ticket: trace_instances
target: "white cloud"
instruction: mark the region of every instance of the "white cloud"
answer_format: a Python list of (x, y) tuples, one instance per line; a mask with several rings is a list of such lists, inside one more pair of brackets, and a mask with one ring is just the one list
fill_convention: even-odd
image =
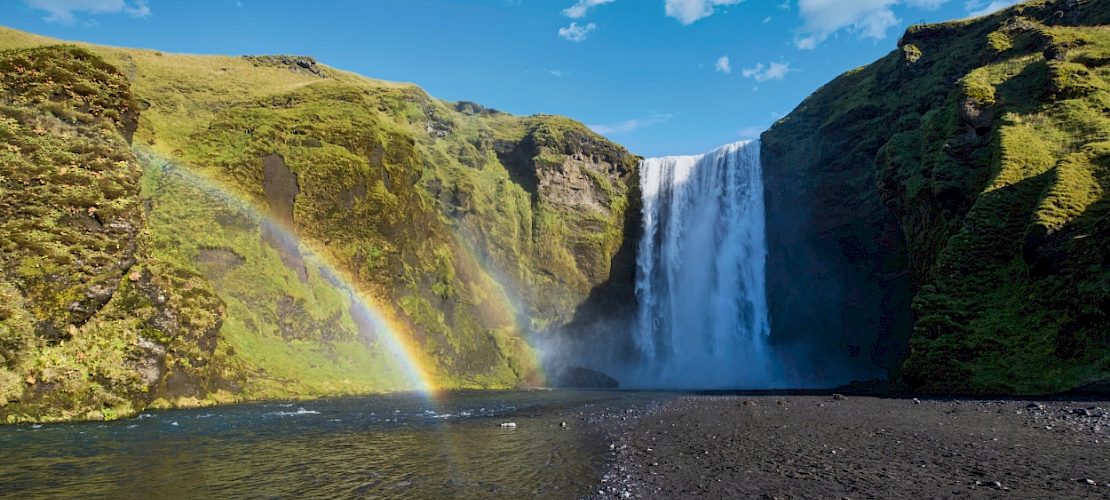
[(791, 70), (788, 63), (783, 63), (771, 62), (770, 65), (765, 67), (762, 63), (757, 64), (755, 68), (745, 69), (741, 72), (744, 77), (753, 78), (758, 82), (764, 82), (772, 80), (783, 80), (787, 73), (798, 70)]
[(951, 0), (905, 0), (905, 4), (908, 6), (925, 10), (936, 10), (943, 4)]
[(559, 32), (559, 36), (571, 41), (578, 42), (584, 40), (589, 32), (597, 28), (596, 24), (590, 23), (585, 26), (578, 26), (577, 23), (572, 22), (568, 28), (560, 28)]
[(715, 65), (715, 70), (726, 74), (730, 74), (732, 69), (730, 65), (728, 56), (723, 56), (718, 59)]
[(702, 18), (712, 15), (716, 6), (722, 6), (735, 5), (740, 3), (744, 0), (665, 0), (665, 12), (667, 16), (676, 18), (682, 25), (688, 25)]
[(592, 7), (612, 2), (615, 0), (579, 0), (576, 4), (562, 11), (562, 14), (573, 19), (581, 18), (586, 15), (587, 11)]
[(981, 1), (977, 0), (969, 0), (965, 5), (969, 13), (969, 17), (978, 17), (990, 14), (1002, 9), (1010, 7), (1019, 3), (1024, 0), (994, 0), (984, 7)]
[(559, 70), (548, 70), (548, 74), (549, 73), (557, 77), (561, 77), (562, 76), (562, 72)]
[(752, 126), (739, 130), (737, 133), (738, 137), (742, 139), (754, 139), (759, 137), (766, 128), (761, 126)]
[(93, 14), (125, 12), (134, 17), (145, 17), (150, 15), (150, 10), (145, 0), (136, 0), (132, 6), (123, 0), (23, 0), (31, 8), (47, 11), (51, 15), (44, 20), (51, 22), (58, 22), (66, 24), (72, 24), (74, 20), (73, 12), (86, 12)]
[(903, 4), (909, 7), (926, 10), (934, 10), (951, 0), (798, 0), (799, 12), (805, 22), (797, 32), (794, 41), (798, 49), (812, 49), (836, 32), (845, 28), (863, 38), (884, 39), (888, 29), (901, 23), (892, 10), (891, 6)]
[(665, 122), (674, 117), (674, 114), (657, 114), (647, 118), (629, 120), (612, 125), (590, 125), (587, 127), (599, 134), (607, 134), (625, 132), (630, 132), (642, 127)]
[(771, 21), (772, 17), (771, 16), (767, 16), (762, 22), (765, 24)]

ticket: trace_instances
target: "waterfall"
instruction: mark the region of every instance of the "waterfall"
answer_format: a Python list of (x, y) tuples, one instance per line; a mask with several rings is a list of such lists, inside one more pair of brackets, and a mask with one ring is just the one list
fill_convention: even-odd
[(642, 161), (640, 170), (643, 205), (643, 236), (638, 251), (636, 293), (639, 304), (638, 324), (633, 335), (641, 360), (624, 386), (683, 388), (768, 388), (774, 386), (766, 340), (770, 330), (765, 285), (766, 244), (763, 188), (758, 140), (730, 144), (704, 155), (656, 158)]

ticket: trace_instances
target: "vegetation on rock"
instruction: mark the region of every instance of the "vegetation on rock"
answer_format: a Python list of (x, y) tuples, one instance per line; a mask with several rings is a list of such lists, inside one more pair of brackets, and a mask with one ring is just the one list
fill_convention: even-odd
[[(895, 376), (912, 390), (940, 393), (1051, 393), (1105, 382), (1110, 375), (1110, 270), (1107, 260), (1109, 202), (1105, 190), (1110, 168), (1110, 66), (1110, 5), (1104, 1), (1030, 1), (984, 18), (911, 27), (899, 42), (900, 48), (872, 65), (845, 74), (822, 88), (764, 135), (769, 190), (793, 185), (798, 196), (783, 196), (804, 206), (807, 224), (796, 233), (779, 235), (778, 244), (801, 241), (808, 235), (832, 268), (855, 268), (845, 280), (857, 293), (830, 307), (846, 318), (842, 326), (848, 342), (894, 334), (896, 348), (910, 331), (886, 324), (848, 328), (860, 303), (897, 314), (912, 309), (912, 334), (900, 366), (889, 366)], [(913, 303), (897, 299), (901, 285), (892, 280), (904, 269), (912, 283)], [(781, 205), (770, 207), (772, 219), (787, 210)]]
[[(294, 56), (191, 56), (86, 45), (58, 46), (54, 40), (0, 28), (3, 130), (8, 149), (0, 152), (5, 216), (0, 241), (3, 253), (0, 394), (9, 421), (121, 417), (147, 406), (186, 406), (240, 400), (366, 393), (412, 388), (401, 361), (383, 345), (381, 335), (397, 335), (438, 387), (509, 387), (543, 380), (529, 336), (553, 334), (610, 275), (612, 259), (623, 243), (637, 158), (571, 120), (553, 116), (516, 117), (467, 102), (436, 101), (416, 86), (377, 81), (322, 66), (311, 58)], [(372, 298), (392, 333), (358, 306), (358, 295)]]
[(141, 169), (126, 140), (134, 130), (136, 105), (123, 75), (86, 50), (68, 45), (0, 52), (0, 133), (5, 147), (0, 152), (0, 254), (3, 264), (0, 280), (0, 417), (7, 421), (87, 418), (108, 419), (130, 415), (158, 398), (179, 394), (175, 382), (186, 378), (194, 381), (189, 397), (229, 397), (230, 391), (215, 388), (222, 376), (235, 378), (234, 369), (225, 365), (216, 342), (222, 318), (222, 303), (202, 277), (185, 268), (165, 265), (152, 258), (140, 196)]

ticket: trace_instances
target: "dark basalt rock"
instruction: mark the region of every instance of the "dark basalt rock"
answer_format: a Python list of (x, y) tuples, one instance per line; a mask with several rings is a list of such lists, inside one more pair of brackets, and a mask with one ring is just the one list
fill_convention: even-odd
[(310, 75), (322, 78), (328, 77), (323, 70), (317, 66), (317, 62), (313, 57), (305, 56), (277, 55), (262, 55), (260, 56), (242, 56), (242, 58), (252, 63), (256, 66), (281, 67), (285, 67), (294, 72), (299, 74)]
[(1071, 132), (1076, 124), (1103, 114), (1110, 87), (1101, 77), (1110, 43), (1101, 28), (1110, 23), (1110, 0), (1027, 2), (981, 18), (910, 27), (894, 52), (871, 65), (842, 75), (816, 92), (762, 136), (768, 224), (768, 294), (772, 327), (771, 342), (805, 366), (800, 346), (823, 354), (811, 364), (825, 372), (861, 378), (878, 366), (888, 373), (893, 389), (940, 393), (1051, 393), (1110, 378), (1110, 373), (1089, 370), (1110, 360), (1110, 335), (1106, 335), (1110, 274), (1105, 249), (1110, 239), (1105, 180), (1110, 152), (1102, 141), (1106, 125)]
[(615, 389), (620, 387), (619, 381), (599, 371), (589, 369), (580, 367), (571, 367), (559, 371), (555, 376), (550, 386), (560, 388), (578, 388), (601, 389)]

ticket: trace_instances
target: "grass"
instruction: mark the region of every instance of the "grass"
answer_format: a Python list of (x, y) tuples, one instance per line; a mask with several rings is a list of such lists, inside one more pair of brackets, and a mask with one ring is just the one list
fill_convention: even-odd
[[(126, 105), (98, 107), (124, 138), (133, 136), (137, 157), (123, 145), (119, 151), (131, 175), (125, 198), (139, 231), (140, 281), (127, 293), (128, 280), (111, 299), (118, 323), (103, 335), (137, 345), (150, 341), (167, 349), (159, 381), (134, 385), (143, 395), (122, 398), (132, 412), (148, 404), (162, 407), (210, 404), (235, 400), (378, 392), (411, 387), (390, 352), (355, 324), (347, 293), (336, 289), (319, 270), (324, 263), (378, 305), (438, 387), (509, 387), (543, 381), (535, 353), (524, 340), (536, 326), (567, 323), (591, 289), (608, 278), (610, 260), (620, 245), (636, 158), (572, 120), (551, 116), (516, 117), (472, 104), (434, 100), (415, 85), (384, 82), (321, 66), (321, 76), (291, 71), (276, 59), (184, 55), (76, 43), (111, 75), (114, 87), (92, 89), (88, 96), (127, 97)], [(291, 229), (301, 244), (295, 256), (266, 242), (260, 214), (270, 210), (261, 157), (277, 153), (299, 183)], [(567, 186), (540, 187), (547, 170), (566, 163), (584, 171), (603, 208), (572, 206), (546, 199)], [(27, 371), (10, 371), (0, 371), (0, 395), (24, 402), (34, 399), (45, 413), (24, 412), (16, 419), (93, 418), (81, 404), (31, 397), (14, 381)], [(149, 280), (166, 286), (167, 302), (182, 307), (178, 329), (149, 327), (162, 319), (144, 288)], [(69, 270), (65, 247), (44, 245), (40, 259), (7, 269), (43, 274), (46, 264)], [(60, 42), (0, 27), (0, 48), (50, 47)], [(67, 295), (51, 292), (22, 301), (18, 314), (32, 314), (37, 307), (58, 310)], [(12, 336), (33, 339), (44, 334), (31, 320), (12, 322)], [(48, 116), (68, 120), (72, 103), (61, 107), (46, 101), (34, 105)], [(136, 360), (116, 359), (109, 366), (139, 365), (144, 354), (133, 347), (122, 349)], [(34, 89), (12, 87), (11, 96), (34, 99)], [(39, 231), (51, 225), (31, 216), (25, 222)], [(96, 200), (75, 198), (66, 202), (84, 208)], [(166, 382), (179, 375), (187, 380), (186, 389)], [(23, 240), (8, 243), (9, 248), (32, 248)], [(113, 209), (109, 204), (97, 202), (101, 214)], [(101, 179), (102, 189), (113, 197), (112, 187)], [(119, 143), (113, 130), (102, 139)]]
[[(818, 186), (856, 185), (858, 204), (842, 203), (846, 218), (877, 217), (860, 209), (883, 203), (892, 210), (902, 231), (916, 293), (912, 302), (913, 334), (898, 372), (910, 389), (927, 392), (1036, 394), (1064, 391), (1107, 379), (1110, 356), (1106, 281), (1110, 272), (1098, 250), (1110, 242), (1105, 229), (1110, 206), (1104, 190), (1110, 167), (1105, 146), (1110, 129), (1110, 57), (1110, 33), (1101, 26), (1054, 26), (1043, 1), (1033, 1), (978, 19), (911, 28), (901, 41), (914, 50), (898, 50), (874, 64), (834, 80), (763, 136), (771, 151), (790, 151), (789, 143), (809, 134), (822, 133), (822, 152), (855, 147), (854, 153), (820, 163), (823, 172), (812, 171), (810, 192), (824, 200)], [(1084, 24), (1106, 23), (1093, 1)], [(1047, 57), (1052, 47), (1066, 47), (1062, 56)], [(870, 185), (855, 183), (860, 177), (871, 178)], [(842, 232), (833, 221), (825, 227)]]

